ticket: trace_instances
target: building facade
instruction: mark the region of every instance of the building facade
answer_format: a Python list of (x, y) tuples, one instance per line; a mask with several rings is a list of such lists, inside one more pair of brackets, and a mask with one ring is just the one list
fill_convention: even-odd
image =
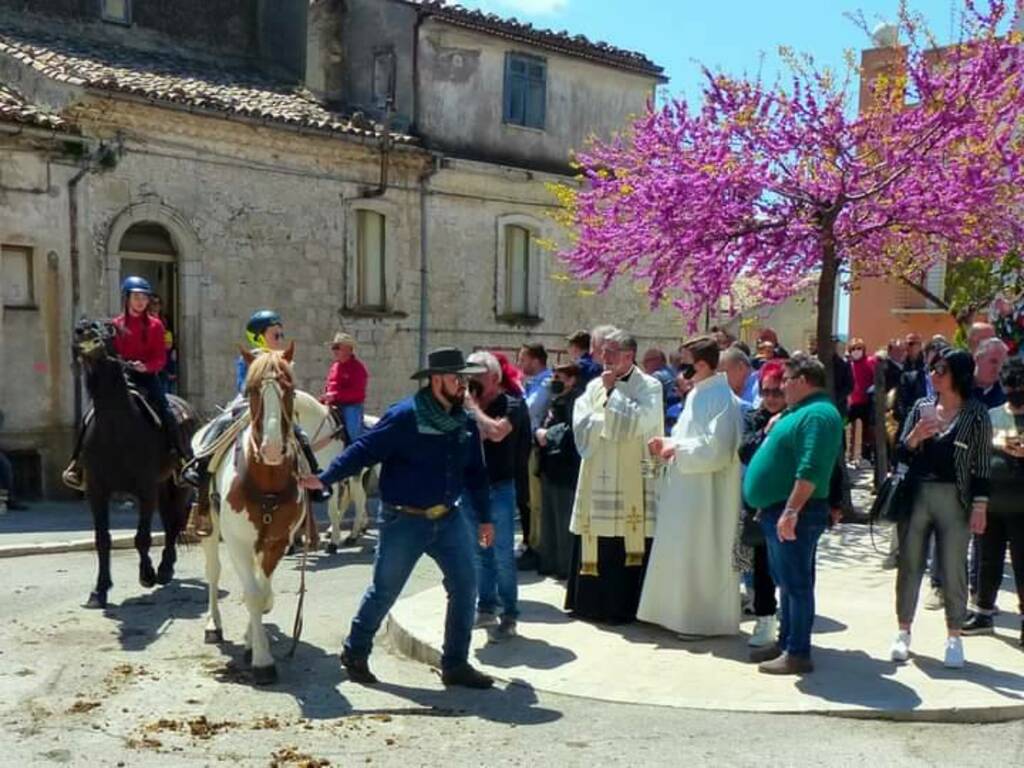
[(287, 3), (216, 0), (136, 3), (121, 0), (0, 0), (0, 232), (4, 307), (0, 317), (0, 447), (14, 455), (24, 489), (55, 496), (79, 416), (86, 404), (69, 361), (70, 331), (78, 316), (110, 316), (120, 311), (119, 283), (126, 274), (142, 274), (158, 285), (176, 341), (179, 393), (208, 415), (233, 396), (233, 366), (248, 315), (262, 307), (278, 309), (296, 346), (299, 386), (318, 393), (330, 358), (326, 343), (338, 328), (351, 332), (372, 375), (368, 409), (377, 412), (415, 387), (408, 377), (429, 348), (442, 345), (513, 348), (529, 338), (559, 350), (570, 331), (610, 320), (637, 333), (643, 344), (675, 347), (686, 325), (672, 309), (651, 313), (644, 296), (626, 284), (601, 295), (569, 278), (555, 253), (566, 237), (554, 223), (551, 184), (573, 183), (569, 156), (589, 135), (608, 136), (642, 111), (661, 79), (661, 70), (640, 55), (437, 3), (402, 0), (321, 0)]

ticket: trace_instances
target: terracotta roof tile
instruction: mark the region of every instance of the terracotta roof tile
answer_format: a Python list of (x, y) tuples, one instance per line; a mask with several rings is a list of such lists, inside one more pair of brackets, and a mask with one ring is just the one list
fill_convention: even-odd
[(7, 122), (14, 122), (41, 128), (65, 132), (70, 130), (70, 124), (58, 115), (28, 102), (23, 95), (11, 86), (0, 83), (0, 121)]
[(557, 32), (548, 29), (536, 28), (531, 23), (521, 22), (514, 18), (507, 18), (439, 0), (402, 0), (420, 8), (421, 12), (452, 24), (532, 44), (568, 55), (597, 61), (608, 65), (649, 75), (664, 79), (664, 69), (654, 63), (642, 53), (616, 47), (602, 41), (595, 42), (582, 35), (572, 35), (565, 30)]
[[(196, 61), (174, 52), (135, 49), (108, 43), (99, 44), (80, 39), (68, 39), (48, 32), (28, 31), (0, 25), (0, 55), (9, 56), (53, 80), (119, 93), (211, 111), (343, 134), (370, 137), (380, 136), (381, 127), (358, 115), (347, 117), (326, 108), (307, 90), (297, 85), (275, 80), (249, 69)], [(391, 134), (396, 142), (413, 142), (413, 137)]]

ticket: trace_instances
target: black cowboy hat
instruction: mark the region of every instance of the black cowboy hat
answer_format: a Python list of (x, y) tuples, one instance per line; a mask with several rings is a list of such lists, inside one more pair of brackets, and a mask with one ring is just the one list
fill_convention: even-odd
[(435, 349), (428, 354), (427, 367), (412, 375), (412, 379), (422, 379), (434, 374), (459, 374), (472, 375), (486, 373), (487, 369), (483, 366), (475, 364), (468, 364), (461, 350), (450, 347)]

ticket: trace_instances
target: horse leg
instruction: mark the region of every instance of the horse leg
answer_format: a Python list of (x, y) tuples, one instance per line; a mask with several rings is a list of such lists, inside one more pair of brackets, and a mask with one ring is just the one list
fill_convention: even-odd
[(351, 494), (354, 505), (354, 514), (352, 527), (348, 542), (353, 545), (358, 543), (358, 541), (365, 532), (367, 527), (366, 491), (364, 485), (365, 471), (351, 479)]
[(229, 538), (226, 543), (243, 589), (243, 599), (249, 614), (249, 623), (246, 635), (246, 647), (250, 651), (254, 680), (258, 684), (268, 684), (276, 681), (276, 670), (273, 657), (270, 652), (269, 641), (262, 620), (266, 599), (263, 586), (258, 582), (256, 571), (257, 565), (251, 541)]
[(349, 481), (345, 480), (338, 484), (337, 491), (329, 501), (327, 505), (330, 522), (330, 539), (327, 549), (328, 553), (336, 554), (342, 542), (341, 533), (342, 520), (349, 501)]
[(208, 611), (204, 637), (204, 642), (208, 644), (216, 644), (223, 643), (222, 621), (219, 606), (219, 581), (221, 570), (219, 555), (219, 544), (220, 532), (219, 515), (211, 511), (212, 531), (209, 535), (202, 538), (201, 543), (205, 558), (205, 574), (208, 585)]
[(109, 525), (109, 494), (102, 492), (94, 492), (90, 486), (89, 502), (94, 524), (94, 539), (98, 562), (98, 576), (95, 588), (91, 593), (86, 604), (86, 608), (97, 609), (106, 608), (108, 591), (113, 585), (110, 574), (110, 561), (111, 539)]
[(184, 527), (187, 502), (187, 490), (176, 486), (173, 482), (167, 481), (161, 485), (159, 496), (159, 513), (165, 535), (165, 539), (160, 562), (157, 571), (156, 579), (158, 584), (165, 585), (172, 581), (176, 562), (176, 545), (181, 532)]
[(140, 558), (139, 571), (139, 582), (145, 588), (152, 588), (156, 582), (156, 575), (150, 558), (149, 551), (151, 544), (151, 529), (153, 512), (156, 505), (155, 491), (138, 497), (138, 505), (139, 520), (134, 542)]

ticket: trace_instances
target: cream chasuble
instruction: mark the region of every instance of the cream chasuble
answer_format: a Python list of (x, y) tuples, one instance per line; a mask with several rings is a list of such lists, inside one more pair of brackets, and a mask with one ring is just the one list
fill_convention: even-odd
[(592, 380), (575, 404), (573, 418), (574, 438), (582, 460), (570, 526), (570, 530), (581, 537), (581, 575), (598, 576), (597, 537), (623, 537), (627, 566), (641, 566), (647, 538), (654, 534), (653, 480), (644, 480), (641, 463), (647, 458), (647, 441), (664, 433), (663, 420), (662, 383), (634, 367), (627, 378), (619, 380), (609, 395), (600, 378)]

